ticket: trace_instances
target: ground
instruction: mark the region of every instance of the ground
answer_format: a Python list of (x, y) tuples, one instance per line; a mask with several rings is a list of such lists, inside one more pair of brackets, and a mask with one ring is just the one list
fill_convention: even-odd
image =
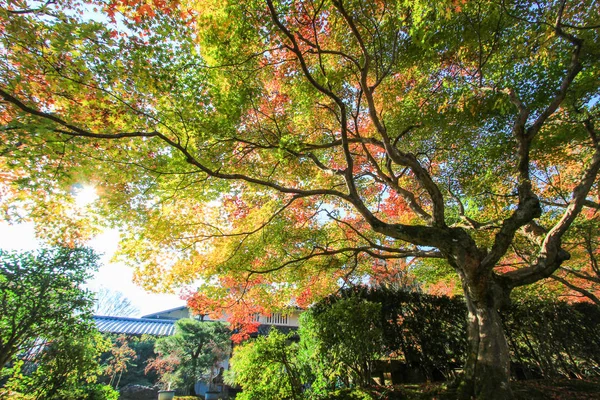
[[(513, 382), (512, 385), (513, 391), (517, 400), (595, 400), (600, 398), (600, 379), (594, 380), (562, 380), (537, 380)], [(457, 396), (455, 389), (449, 389), (443, 384), (434, 384), (412, 385), (404, 385), (378, 390), (379, 395), (379, 399), (392, 400), (455, 400)]]

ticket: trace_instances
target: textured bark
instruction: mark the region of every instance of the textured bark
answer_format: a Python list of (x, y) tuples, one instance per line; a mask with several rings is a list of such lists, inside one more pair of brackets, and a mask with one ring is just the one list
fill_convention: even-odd
[(510, 355), (501, 320), (496, 305), (497, 300), (488, 295), (480, 296), (484, 291), (473, 295), (473, 288), (465, 286), (465, 293), (467, 301), (468, 315), (468, 330), (469, 346), (465, 369), (464, 382), (461, 389), (461, 398), (470, 399), (474, 397), (479, 400), (505, 400), (514, 398), (510, 386)]

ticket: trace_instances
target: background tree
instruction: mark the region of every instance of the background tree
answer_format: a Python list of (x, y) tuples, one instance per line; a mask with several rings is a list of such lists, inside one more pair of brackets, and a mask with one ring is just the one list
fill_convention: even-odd
[[(591, 220), (582, 210), (595, 210), (600, 151), (597, 134), (600, 40), (595, 1), (480, 1), (311, 1), (179, 2), (176, 9), (170, 2), (113, 1), (103, 8), (108, 20), (102, 24), (80, 17), (90, 5), (74, 2), (19, 9), (14, 4), (1, 9), (0, 39), (6, 54), (0, 62), (2, 158), (8, 216), (16, 217), (10, 202), (19, 199), (32, 217), (54, 228), (70, 216), (69, 207), (52, 207), (48, 204), (68, 204), (69, 187), (81, 179), (91, 180), (106, 195), (96, 206), (106, 220), (126, 226), (121, 252), (138, 270), (137, 279), (148, 288), (164, 289), (205, 277), (204, 300), (215, 308), (249, 304), (246, 314), (284, 307), (292, 296), (308, 304), (336, 289), (339, 282), (358, 282), (373, 269), (399, 258), (418, 259), (420, 264), (453, 271), (461, 283), (468, 306), (469, 349), (465, 371), (465, 397), (510, 399), (509, 355), (498, 312), (513, 290), (547, 278), (577, 255), (568, 242), (570, 229)], [(37, 196), (42, 189), (53, 196)]]
[(0, 366), (4, 367), (9, 362), (18, 354), (27, 351), (48, 341), (52, 341), (81, 326), (91, 325), (91, 313), (92, 299), (90, 293), (81, 287), (97, 266), (98, 257), (91, 249), (81, 248), (46, 248), (38, 251), (26, 252), (11, 252), (0, 250)]
[(157, 357), (148, 364), (147, 370), (153, 369), (163, 374), (162, 379), (164, 383), (169, 383), (177, 387), (193, 387), (195, 383), (203, 379), (210, 383), (220, 362), (226, 359), (230, 353), (230, 332), (224, 323), (218, 322), (204, 322), (191, 319), (181, 319), (176, 322), (174, 335), (158, 339), (155, 345), (155, 350)]
[(133, 305), (130, 299), (125, 296), (122, 292), (112, 290), (102, 286), (94, 295), (94, 306), (93, 310), (95, 315), (116, 316), (120, 316), (125, 317), (139, 314), (139, 310)]
[[(116, 379), (122, 387), (129, 385), (154, 386), (157, 382), (159, 378), (155, 370), (146, 372), (146, 363), (150, 360), (155, 358), (154, 347), (157, 337), (145, 334), (141, 336), (107, 335), (111, 340), (112, 344), (110, 351), (104, 353), (101, 358), (101, 363), (104, 367), (103, 376), (99, 378), (101, 382), (110, 385), (114, 384)], [(113, 368), (107, 367), (113, 363)], [(121, 369), (124, 365), (127, 369)], [(133, 349), (133, 354), (129, 351)]]

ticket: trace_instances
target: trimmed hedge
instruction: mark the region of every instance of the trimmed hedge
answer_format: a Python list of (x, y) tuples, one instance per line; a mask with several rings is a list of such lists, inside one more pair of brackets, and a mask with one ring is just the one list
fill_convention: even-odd
[[(401, 360), (407, 367), (420, 370), (425, 378), (432, 380), (448, 379), (453, 376), (453, 371), (463, 366), (467, 346), (466, 321), (466, 306), (463, 299), (429, 295), (415, 292), (395, 291), (359, 286), (343, 290), (340, 294), (326, 298), (312, 309), (317, 313), (325, 312), (329, 306), (341, 298), (358, 297), (381, 305), (380, 323), (383, 334), (384, 352), (394, 359)], [(562, 377), (578, 378), (600, 376), (600, 307), (587, 303), (570, 304), (563, 302), (540, 301), (515, 302), (501, 313), (512, 358), (513, 374), (520, 379)]]

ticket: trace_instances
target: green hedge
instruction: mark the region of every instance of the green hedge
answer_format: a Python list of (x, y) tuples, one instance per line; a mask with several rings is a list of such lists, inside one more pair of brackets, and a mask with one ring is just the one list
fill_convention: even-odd
[[(395, 291), (358, 286), (344, 290), (338, 295), (328, 297), (314, 307), (314, 313), (325, 312), (331, 304), (341, 298), (358, 297), (381, 305), (380, 323), (383, 334), (384, 352), (392, 358), (400, 360), (408, 366), (419, 369), (427, 379), (442, 379), (452, 377), (452, 371), (463, 366), (466, 349), (466, 306), (463, 299), (429, 295), (415, 292)], [(574, 378), (600, 376), (600, 307), (586, 303), (568, 304), (564, 302), (536, 301), (521, 301), (513, 304), (501, 313), (512, 357), (514, 374), (521, 378), (536, 378), (561, 376)]]

